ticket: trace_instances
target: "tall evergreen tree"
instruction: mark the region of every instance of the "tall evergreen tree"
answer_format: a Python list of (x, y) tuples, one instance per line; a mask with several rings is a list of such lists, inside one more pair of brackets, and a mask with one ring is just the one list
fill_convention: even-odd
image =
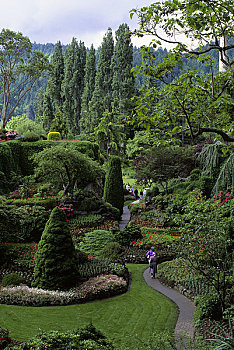
[(133, 103), (131, 99), (135, 94), (135, 80), (133, 75), (131, 71), (132, 67), (133, 59), (133, 46), (130, 39), (129, 28), (127, 24), (121, 24), (115, 34), (116, 36), (116, 43), (113, 57), (112, 61), (113, 79), (112, 85), (113, 95), (114, 104), (116, 109), (122, 114), (130, 114), (133, 107)]
[(51, 99), (49, 95), (47, 94), (44, 95), (43, 104), (43, 122), (42, 120), (43, 128), (48, 132), (49, 130), (54, 117), (54, 111), (52, 105)]
[(89, 102), (90, 102), (92, 98), (95, 85), (96, 67), (96, 61), (95, 50), (92, 44), (91, 47), (88, 53), (86, 63), (85, 69), (84, 86), (84, 90), (82, 95), (81, 104), (81, 112), (80, 129), (82, 132), (87, 134), (90, 133), (90, 125), (91, 123), (89, 109)]
[(78, 124), (80, 116), (81, 106), (81, 96), (83, 91), (84, 83), (84, 73), (86, 57), (86, 50), (84, 44), (80, 42), (79, 45), (74, 37), (71, 43), (67, 48), (65, 52), (64, 65), (65, 63), (64, 79), (62, 85), (62, 92), (64, 100), (63, 107), (63, 113), (67, 123), (68, 129), (73, 136), (79, 132)]
[(120, 210), (120, 214), (122, 214), (123, 210), (124, 200), (123, 183), (121, 165), (120, 157), (112, 155), (110, 157), (108, 169), (105, 180), (104, 193), (103, 197), (105, 201), (109, 202), (111, 205), (119, 209)]
[(111, 29), (110, 27), (104, 37), (101, 47), (101, 49), (97, 67), (95, 82), (95, 87), (93, 95), (90, 104), (89, 109), (91, 118), (90, 128), (92, 132), (98, 124), (100, 119), (105, 111), (111, 112), (112, 108), (111, 106), (112, 96), (112, 79), (113, 77), (111, 65), (112, 55), (113, 57), (114, 42)]
[(85, 74), (86, 58), (86, 47), (85, 47), (83, 42), (80, 41), (78, 45), (77, 45), (75, 58), (74, 67), (73, 79), (72, 81), (74, 92), (73, 96), (74, 114), (74, 122), (73, 133), (77, 133), (76, 134), (80, 132), (79, 126), (79, 122), (81, 117), (81, 104), (82, 96), (84, 89), (84, 78)]
[(42, 88), (40, 88), (36, 94), (35, 97), (34, 101), (35, 109), (35, 122), (40, 123), (44, 122), (43, 121), (43, 112), (44, 96), (44, 92)]
[(50, 97), (54, 107), (54, 109), (58, 108), (62, 108), (62, 91), (61, 89), (62, 83), (64, 76), (64, 60), (61, 42), (59, 41), (58, 41), (55, 47), (54, 52), (52, 56), (52, 66), (48, 80), (47, 87), (47, 93)]

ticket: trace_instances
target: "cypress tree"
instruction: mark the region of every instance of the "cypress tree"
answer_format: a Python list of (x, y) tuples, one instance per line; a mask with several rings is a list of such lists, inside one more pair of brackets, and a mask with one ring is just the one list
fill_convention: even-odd
[(121, 24), (115, 34), (116, 36), (116, 43), (113, 57), (112, 61), (113, 79), (112, 85), (113, 93), (113, 98), (115, 107), (119, 112), (121, 114), (129, 115), (133, 108), (133, 103), (131, 99), (135, 94), (135, 80), (132, 72), (131, 72), (133, 60), (133, 46), (130, 39), (129, 28), (127, 24)]
[(54, 117), (54, 113), (50, 96), (49, 95), (45, 93), (43, 103), (43, 128), (48, 132), (50, 128), (52, 121)]
[(112, 55), (113, 57), (114, 42), (111, 28), (109, 28), (102, 42), (101, 49), (97, 66), (97, 70), (95, 80), (95, 86), (92, 98), (90, 102), (89, 108), (91, 119), (90, 127), (92, 132), (97, 125), (98, 125), (99, 121), (102, 116), (104, 112), (111, 112), (112, 90), (112, 79), (113, 77), (111, 65)]
[(35, 258), (34, 279), (33, 286), (50, 290), (67, 289), (76, 285), (78, 277), (78, 268), (76, 252), (73, 244), (71, 235), (66, 220), (66, 216), (63, 210), (57, 207), (52, 210), (49, 220), (47, 222), (39, 243), (37, 252)]
[(91, 47), (88, 53), (86, 62), (85, 71), (84, 84), (84, 88), (81, 100), (81, 111), (80, 130), (84, 133), (88, 134), (90, 131), (90, 123), (91, 123), (90, 119), (89, 104), (92, 98), (93, 93), (95, 85), (96, 67), (96, 61), (95, 50), (92, 44)]
[(109, 159), (109, 163), (107, 172), (105, 180), (104, 190), (104, 194), (103, 197), (105, 201), (109, 203), (113, 206), (119, 209), (121, 214), (122, 214), (123, 210), (124, 200), (123, 183), (121, 166), (121, 162), (119, 156), (115, 156), (111, 155)]
[(67, 123), (68, 129), (73, 136), (79, 132), (79, 123), (81, 108), (81, 97), (83, 92), (84, 84), (84, 72), (86, 57), (86, 50), (84, 44), (80, 42), (79, 45), (74, 37), (73, 38), (71, 44), (69, 44), (65, 52), (65, 56), (64, 63), (65, 64), (64, 79), (62, 85), (62, 90), (64, 102), (63, 105), (63, 113)]
[(50, 97), (55, 110), (57, 108), (62, 108), (62, 89), (61, 91), (62, 82), (64, 78), (64, 59), (62, 50), (62, 46), (60, 41), (59, 40), (55, 46), (54, 52), (52, 56), (52, 68), (48, 79), (47, 88), (47, 93)]

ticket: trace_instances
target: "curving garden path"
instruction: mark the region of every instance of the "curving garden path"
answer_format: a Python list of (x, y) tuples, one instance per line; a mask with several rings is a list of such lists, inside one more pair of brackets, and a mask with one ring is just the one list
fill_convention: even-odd
[[(179, 309), (179, 315), (176, 326), (175, 331), (176, 338), (181, 337), (185, 343), (187, 338), (193, 338), (194, 334), (193, 319), (193, 315), (195, 308), (194, 304), (186, 297), (175, 290), (171, 288), (165, 286), (160, 283), (158, 279), (152, 279), (149, 272), (149, 268), (144, 271), (143, 276), (147, 284), (154, 289), (163, 294), (169, 298), (176, 303)], [(123, 214), (119, 223), (119, 230), (123, 230), (128, 223), (130, 219), (130, 213), (127, 205), (123, 209)], [(178, 343), (178, 350), (180, 346)]]

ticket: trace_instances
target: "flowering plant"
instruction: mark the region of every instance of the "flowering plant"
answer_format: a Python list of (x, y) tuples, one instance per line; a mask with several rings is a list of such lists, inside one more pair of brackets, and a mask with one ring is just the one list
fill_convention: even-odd
[(5, 329), (0, 327), (0, 349), (3, 349), (11, 342), (11, 338), (9, 338), (9, 330)]

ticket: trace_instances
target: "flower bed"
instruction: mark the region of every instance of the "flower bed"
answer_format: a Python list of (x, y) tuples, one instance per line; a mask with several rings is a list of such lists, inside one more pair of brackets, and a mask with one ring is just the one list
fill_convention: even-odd
[(139, 248), (143, 247), (147, 245), (153, 245), (157, 247), (159, 245), (161, 246), (170, 244), (178, 240), (179, 238), (178, 236), (174, 236), (168, 233), (170, 232), (166, 229), (159, 228), (155, 227), (152, 228), (147, 226), (148, 227), (141, 227), (142, 238), (130, 243), (132, 246), (139, 247)]
[(108, 230), (113, 228), (116, 226), (116, 222), (113, 220), (107, 220), (102, 224), (98, 224), (86, 227), (81, 228), (79, 227), (74, 227), (72, 224), (71, 233), (73, 234), (71, 235), (76, 237), (81, 236), (85, 233), (94, 231), (95, 230)]
[(66, 305), (82, 303), (90, 300), (103, 298), (113, 296), (125, 292), (127, 289), (127, 283), (123, 277), (119, 277), (115, 275), (110, 274), (108, 275), (101, 275), (90, 279), (79, 286), (68, 291), (51, 291), (34, 288), (29, 288), (28, 286), (2, 287), (0, 290), (0, 304), (6, 304), (26, 306), (37, 306), (60, 305)]
[(212, 287), (207, 284), (204, 280), (191, 266), (187, 261), (181, 258), (177, 258), (172, 261), (168, 261), (163, 263), (159, 265), (158, 272), (158, 277), (163, 283), (172, 287), (176, 287), (179, 291), (192, 299), (196, 296), (201, 295), (206, 295), (210, 293)]

